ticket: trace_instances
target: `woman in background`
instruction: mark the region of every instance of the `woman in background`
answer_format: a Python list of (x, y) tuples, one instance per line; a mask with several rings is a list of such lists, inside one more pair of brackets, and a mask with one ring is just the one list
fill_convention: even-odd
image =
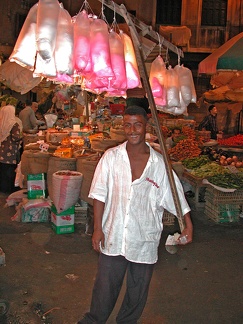
[(15, 191), (15, 178), (16, 174), (15, 171), (18, 163), (19, 153), (22, 137), (22, 123), (20, 119), (15, 116), (15, 107), (11, 105), (7, 105), (0, 109), (0, 192), (11, 193)]

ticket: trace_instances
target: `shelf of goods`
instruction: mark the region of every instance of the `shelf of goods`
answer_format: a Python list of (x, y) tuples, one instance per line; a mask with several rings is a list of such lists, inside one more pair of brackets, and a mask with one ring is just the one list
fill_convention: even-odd
[(239, 221), (240, 213), (242, 212), (243, 204), (243, 190), (237, 190), (233, 192), (224, 192), (216, 189), (209, 185), (206, 189), (205, 198), (206, 202), (204, 211), (206, 216), (212, 220), (217, 223), (222, 223), (237, 222)]
[(183, 180), (188, 183), (192, 185), (195, 191), (194, 193), (195, 195), (193, 199), (196, 208), (197, 207), (203, 207), (205, 206), (205, 202), (204, 199), (201, 199), (201, 194), (205, 189), (209, 185), (203, 183), (203, 178), (196, 177), (189, 172), (185, 170), (184, 171), (182, 175), (181, 180)]

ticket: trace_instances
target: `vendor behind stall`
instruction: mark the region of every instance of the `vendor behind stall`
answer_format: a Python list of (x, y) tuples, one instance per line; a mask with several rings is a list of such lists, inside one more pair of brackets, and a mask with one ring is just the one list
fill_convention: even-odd
[(42, 120), (39, 120), (37, 119), (35, 114), (38, 109), (38, 103), (36, 102), (32, 102), (28, 100), (26, 100), (26, 107), (19, 113), (19, 117), (22, 122), (23, 126), (23, 130), (24, 132), (28, 132), (31, 130), (37, 129), (39, 125), (43, 125), (46, 123)]
[(210, 114), (204, 117), (204, 118), (199, 125), (198, 128), (199, 131), (203, 130), (206, 131), (210, 131), (211, 133), (210, 139), (217, 139), (218, 128), (217, 125), (217, 109), (214, 105), (210, 105), (208, 109), (209, 113)]
[(166, 148), (169, 149), (173, 148), (178, 142), (178, 138), (182, 135), (181, 133), (181, 129), (177, 127), (176, 127), (174, 128), (173, 128), (171, 136), (166, 139)]

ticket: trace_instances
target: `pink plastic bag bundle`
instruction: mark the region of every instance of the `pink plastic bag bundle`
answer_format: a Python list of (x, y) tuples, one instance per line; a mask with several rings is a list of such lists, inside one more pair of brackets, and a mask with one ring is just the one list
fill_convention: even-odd
[(111, 81), (111, 88), (108, 87), (108, 91), (113, 89), (126, 90), (127, 88), (126, 68), (125, 63), (124, 50), (124, 46), (120, 36), (116, 33), (116, 32), (112, 31), (109, 34), (109, 41), (111, 60), (112, 69), (116, 78)]
[(167, 85), (167, 72), (165, 64), (162, 57), (158, 56), (152, 63), (150, 73), (149, 80), (156, 105), (164, 107), (167, 103), (167, 91), (166, 93)]
[(57, 34), (55, 46), (55, 61), (57, 73), (60, 74), (73, 75), (73, 48), (74, 44), (73, 33), (73, 28), (72, 19), (68, 11), (64, 9), (61, 4), (58, 20), (57, 30)]
[(126, 34), (122, 32), (121, 31), (120, 35), (124, 45), (124, 51), (126, 68), (127, 86), (128, 89), (132, 89), (141, 86), (140, 77), (137, 64), (136, 57), (132, 41), (130, 37)]
[(84, 9), (76, 16), (74, 24), (74, 68), (75, 68), (77, 72), (83, 72), (87, 65), (90, 60), (90, 28), (91, 18), (89, 18), (87, 13)]
[(47, 62), (51, 60), (53, 56), (55, 48), (56, 37), (57, 33), (57, 26), (60, 8), (58, 0), (39, 0), (38, 7), (37, 19), (36, 38), (37, 49), (42, 59)]
[(32, 70), (34, 69), (36, 52), (36, 26), (37, 16), (38, 2), (30, 10), (24, 23), (17, 40), (12, 53), (9, 59), (11, 62), (15, 62), (22, 66)]
[(93, 78), (97, 78), (102, 79), (102, 83), (106, 86), (108, 85), (110, 80), (115, 77), (112, 69), (111, 62), (109, 42), (108, 33), (108, 27), (105, 21), (98, 19), (94, 19), (91, 24), (91, 44), (90, 42), (91, 63), (93, 75)]

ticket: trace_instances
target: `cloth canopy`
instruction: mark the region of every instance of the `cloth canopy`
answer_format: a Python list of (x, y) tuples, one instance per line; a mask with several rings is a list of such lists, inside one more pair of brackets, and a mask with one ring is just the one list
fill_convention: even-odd
[(242, 51), (243, 45), (243, 32), (242, 32), (232, 38), (228, 41), (199, 63), (198, 70), (198, 74), (213, 74), (219, 71), (239, 71), (243, 70), (243, 55)]

